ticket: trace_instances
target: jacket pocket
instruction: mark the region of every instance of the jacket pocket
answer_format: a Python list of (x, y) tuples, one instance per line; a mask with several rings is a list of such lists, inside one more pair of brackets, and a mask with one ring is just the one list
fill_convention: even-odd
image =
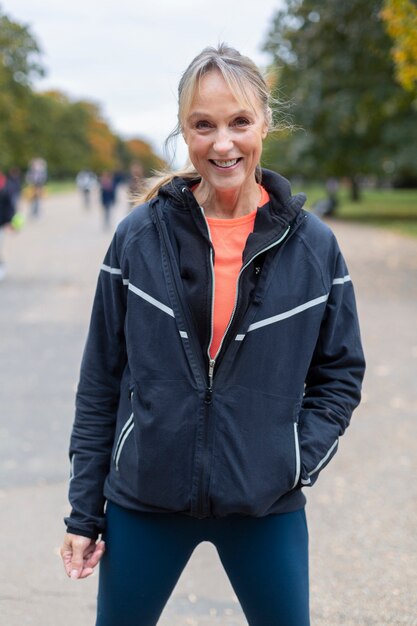
[(132, 412), (123, 427), (120, 433), (116, 443), (114, 451), (113, 458), (115, 465), (116, 471), (120, 470), (119, 469), (119, 463), (122, 452), (126, 442), (129, 436), (134, 429), (133, 412)]
[(213, 409), (216, 425), (210, 494), (212, 500), (214, 514), (222, 517), (236, 513), (254, 516), (263, 516), (274, 507), (280, 498), (298, 486), (301, 474), (301, 460), (297, 420), (300, 404), (300, 398), (265, 393), (259, 390), (233, 385), (223, 394), (218, 391), (213, 401)]
[[(132, 448), (129, 443), (125, 458), (129, 457), (131, 464), (125, 480), (129, 482), (137, 500), (145, 505), (174, 512), (189, 511), (192, 485), (196, 424), (201, 412), (201, 405), (199, 396), (187, 381), (179, 379), (167, 380), (147, 379), (136, 385), (132, 401), (135, 425)], [(120, 473), (126, 470), (123, 462)]]

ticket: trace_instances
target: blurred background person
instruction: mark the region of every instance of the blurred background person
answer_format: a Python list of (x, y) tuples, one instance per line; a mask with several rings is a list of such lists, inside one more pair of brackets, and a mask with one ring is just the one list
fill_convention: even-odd
[(44, 158), (37, 157), (31, 160), (26, 176), (26, 181), (29, 186), (30, 214), (33, 217), (39, 217), (40, 213), (40, 205), (44, 187), (47, 181), (47, 164)]
[(3, 280), (6, 274), (6, 268), (3, 256), (3, 248), (5, 229), (12, 221), (15, 212), (10, 192), (7, 185), (7, 178), (0, 170), (0, 281)]
[(108, 171), (104, 171), (100, 178), (100, 193), (101, 205), (103, 210), (104, 218), (104, 227), (106, 230), (110, 228), (111, 220), (111, 210), (115, 202), (115, 191), (114, 178), (112, 173)]
[(22, 177), (20, 169), (15, 167), (9, 169), (7, 176), (7, 187), (13, 207), (15, 213), (17, 213), (19, 209), (19, 201), (22, 189)]
[(312, 210), (317, 216), (321, 218), (326, 217), (330, 217), (334, 215), (339, 205), (338, 194), (339, 188), (339, 184), (338, 179), (334, 177), (331, 177), (327, 179), (325, 187), (326, 187), (326, 197), (320, 199), (312, 205)]
[(126, 175), (124, 171), (119, 170), (114, 172), (113, 173), (113, 203), (116, 204), (117, 200), (117, 195), (119, 187), (123, 185), (126, 181)]
[(83, 200), (84, 206), (87, 210), (90, 206), (91, 200), (91, 193), (93, 189), (97, 183), (97, 179), (96, 175), (92, 172), (88, 170), (81, 170), (76, 177), (76, 184), (81, 193)]

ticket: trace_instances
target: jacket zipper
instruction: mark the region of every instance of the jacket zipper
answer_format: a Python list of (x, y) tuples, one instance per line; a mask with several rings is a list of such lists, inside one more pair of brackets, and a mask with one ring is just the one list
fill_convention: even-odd
[[(291, 228), (289, 225), (286, 230), (280, 238), (268, 246), (262, 249), (252, 256), (241, 268), (238, 275), (236, 283), (236, 291), (234, 304), (230, 319), (226, 328), (215, 356), (212, 359), (210, 352), (213, 336), (214, 299), (215, 279), (214, 274), (213, 251), (213, 246), (210, 251), (210, 264), (212, 276), (212, 291), (211, 314), (211, 326), (210, 339), (208, 348), (209, 370), (208, 378), (209, 382), (209, 389), (212, 390), (214, 371), (217, 357), (221, 350), (225, 338), (232, 324), (236, 312), (239, 294), (240, 279), (242, 274), (248, 266), (252, 263), (255, 258), (281, 243), (287, 236)], [(210, 241), (212, 246), (211, 236), (209, 226), (202, 207), (200, 207), (205, 221)]]
[(215, 285), (215, 278), (213, 256), (213, 247), (210, 230), (207, 220), (204, 213), (204, 209), (200, 207), (206, 226), (211, 246), (210, 251), (210, 264), (212, 280), (211, 308), (210, 331), (210, 338), (207, 351), (209, 364), (208, 373), (208, 386), (206, 390), (205, 405), (205, 413), (203, 443), (203, 451), (200, 471), (200, 475), (198, 497), (198, 511), (199, 515), (204, 516), (204, 492), (206, 477), (206, 467), (209, 461), (207, 448), (209, 408), (212, 399), (214, 372), (217, 357), (221, 350), (224, 340), (233, 321), (236, 312), (239, 293), (240, 278), (245, 269), (260, 255), (281, 243), (286, 237), (291, 229), (289, 225), (283, 235), (277, 240), (259, 251), (248, 260), (241, 268), (238, 275), (236, 283), (236, 292), (233, 310), (217, 351), (213, 358), (211, 357), (210, 350), (213, 338), (214, 297)]
[[(211, 392), (213, 376), (212, 367), (209, 367), (208, 384), (205, 382), (207, 379), (207, 370), (202, 363), (201, 379), (206, 385), (205, 390), (202, 441), (202, 450), (200, 466), (198, 472), (198, 484), (196, 513), (197, 517), (205, 517), (204, 492), (204, 485), (206, 478), (206, 467), (209, 461), (208, 454), (208, 421), (209, 406), (211, 403)], [(173, 285), (177, 292), (177, 299), (180, 305), (181, 301), (178, 294), (178, 288), (175, 286), (176, 282), (172, 265), (172, 261), (170, 261), (170, 250), (169, 237), (160, 217), (156, 206), (154, 213), (158, 230), (161, 237), (164, 242), (171, 269)], [(213, 260), (213, 248), (211, 245), (210, 253), (210, 257), (212, 269), (212, 276), (214, 281)], [(194, 341), (192, 331), (188, 335), (192, 345)], [(197, 356), (198, 346), (194, 346), (194, 352)], [(212, 308), (214, 299), (212, 295)], [(192, 504), (192, 510), (194, 514), (194, 508)]]
[(211, 358), (210, 351), (213, 338), (214, 297), (215, 285), (213, 250), (214, 249), (211, 237), (209, 226), (202, 207), (200, 207), (206, 226), (210, 244), (211, 295), (210, 320), (210, 335), (207, 353), (209, 365), (208, 372), (208, 385), (206, 389), (204, 418), (203, 429), (203, 443), (202, 456), (200, 470), (198, 496), (198, 503), (197, 508), (199, 517), (204, 517), (205, 513), (205, 509), (204, 496), (207, 468), (209, 462), (208, 445), (209, 417), (210, 407), (212, 399), (213, 375), (214, 374), (215, 360)]
[(216, 356), (216, 359), (222, 347), (224, 340), (233, 321), (237, 307), (239, 292), (240, 279), (243, 272), (254, 260), (255, 258), (281, 243), (285, 239), (289, 232), (291, 227), (289, 225), (285, 232), (279, 239), (268, 246), (261, 250), (252, 257), (244, 264), (239, 272), (238, 277), (236, 283), (236, 290), (234, 306), (232, 312), (232, 313), (218, 349)]
[[(209, 463), (208, 444), (209, 426), (209, 414), (212, 397), (214, 376), (214, 372), (216, 364), (216, 359), (222, 347), (226, 335), (233, 321), (237, 307), (240, 278), (243, 272), (255, 258), (274, 247), (280, 244), (287, 236), (291, 228), (289, 225), (286, 230), (280, 238), (271, 244), (263, 248), (251, 257), (242, 267), (238, 274), (234, 307), (225, 332), (223, 336), (218, 351), (212, 360), (210, 353), (210, 348), (212, 343), (213, 333), (214, 286), (215, 280), (214, 274), (213, 247), (209, 227), (202, 207), (200, 207), (204, 221), (206, 225), (208, 235), (211, 246), (210, 251), (210, 261), (212, 280), (211, 309), (211, 317), (210, 338), (207, 351), (209, 364), (208, 371), (208, 383), (206, 387), (205, 398), (205, 406), (203, 428), (203, 443), (202, 456), (199, 474), (199, 478), (197, 498), (197, 517), (205, 517), (204, 489), (206, 480), (206, 470)], [(164, 240), (168, 236), (161, 224), (160, 218), (157, 209), (155, 213), (161, 235)], [(168, 251), (169, 246), (165, 243)]]

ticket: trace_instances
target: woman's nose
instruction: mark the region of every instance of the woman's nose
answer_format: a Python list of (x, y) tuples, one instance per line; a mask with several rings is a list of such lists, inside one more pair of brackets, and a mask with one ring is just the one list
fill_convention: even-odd
[(215, 140), (213, 146), (214, 149), (217, 153), (222, 154), (229, 152), (233, 145), (233, 142), (230, 133), (226, 130), (219, 129), (216, 135)]

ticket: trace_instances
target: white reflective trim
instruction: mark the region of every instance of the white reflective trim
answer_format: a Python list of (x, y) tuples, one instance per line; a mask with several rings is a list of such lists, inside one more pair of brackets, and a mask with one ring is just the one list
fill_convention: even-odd
[(244, 337), (245, 339), (245, 334), (238, 334), (235, 338), (236, 341), (243, 341)]
[(306, 479), (301, 478), (303, 479), (301, 479), (301, 484), (307, 486), (311, 484), (311, 480), (310, 478)]
[[(112, 275), (122, 276), (122, 272), (121, 269), (112, 267), (104, 264), (101, 265), (101, 270), (105, 271), (111, 274)], [(129, 279), (122, 279), (124, 285), (128, 285), (129, 283)]]
[(295, 448), (296, 466), (296, 470), (294, 483), (292, 487), (293, 490), (297, 485), (299, 481), (301, 469), (301, 464), (300, 451), (298, 433), (298, 424), (294, 422), (294, 438)]
[(179, 333), (181, 337), (181, 338), (188, 339), (188, 335), (186, 331), (179, 331)]
[(133, 411), (124, 425), (119, 435), (115, 448), (114, 458), (116, 459), (121, 441), (126, 431), (132, 423), (133, 421)]
[(345, 283), (351, 281), (351, 279), (350, 275), (346, 275), (346, 276), (339, 278), (334, 279), (332, 283), (334, 285), (344, 284)]
[(70, 477), (69, 482), (71, 482), (74, 477), (75, 473), (75, 454), (73, 454), (70, 460)]
[(173, 310), (143, 291), (136, 287), (130, 282), (127, 288), (137, 295), (149, 303), (158, 308), (169, 315), (175, 317)]
[(117, 268), (114, 268), (104, 264), (102, 264), (101, 267), (101, 269), (111, 274), (119, 275), (123, 274), (122, 273), (121, 269)]
[(334, 449), (337, 446), (338, 442), (338, 438), (334, 443), (323, 458), (318, 464), (315, 469), (314, 469), (310, 472), (308, 472), (308, 476), (311, 476), (319, 470), (326, 462), (329, 458)]
[(115, 460), (116, 469), (118, 470), (119, 462), (122, 451), (126, 441), (129, 435), (133, 429), (134, 427), (134, 423), (132, 422), (129, 427), (125, 432), (123, 437), (120, 441), (119, 447), (116, 455)]
[(316, 306), (327, 301), (329, 293), (307, 302), (299, 306), (287, 311), (272, 317), (254, 323), (249, 326), (248, 332), (255, 330), (264, 326), (272, 324), (283, 320), (298, 314), (308, 309)]

